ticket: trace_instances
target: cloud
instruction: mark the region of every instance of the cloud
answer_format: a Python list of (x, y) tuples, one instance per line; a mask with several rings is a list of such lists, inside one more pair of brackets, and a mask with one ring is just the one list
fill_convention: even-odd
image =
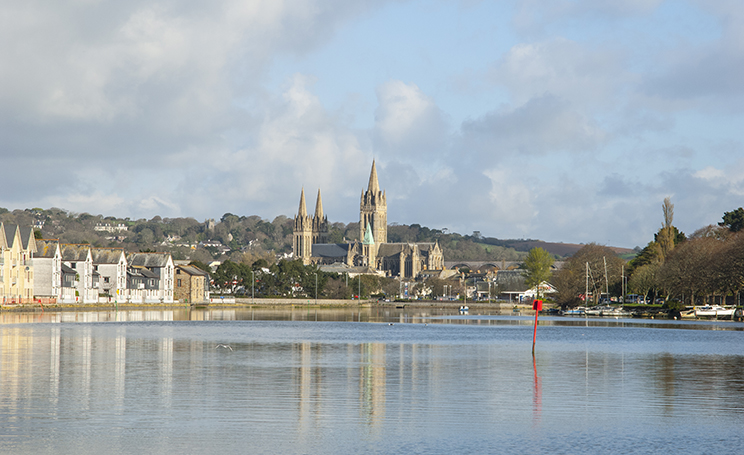
[(623, 59), (619, 51), (614, 51), (606, 46), (602, 49), (592, 49), (574, 41), (559, 36), (549, 40), (533, 43), (523, 43), (513, 46), (503, 57), (498, 60), (491, 71), (490, 78), (493, 83), (507, 88), (514, 104), (522, 104), (533, 98), (549, 95), (568, 100), (575, 106), (605, 109), (616, 100), (619, 87), (630, 82), (633, 78), (622, 66)]
[(507, 108), (489, 113), (478, 119), (464, 122), (462, 126), (463, 141), (478, 148), (483, 156), (502, 157), (514, 154), (539, 155), (560, 152), (584, 152), (592, 150), (606, 140), (607, 134), (593, 119), (574, 109), (569, 102), (549, 95), (531, 99), (523, 105), (513, 109)]
[(744, 97), (744, 88), (741, 83), (744, 78), (744, 32), (741, 27), (744, 16), (744, 6), (739, 2), (697, 2), (701, 10), (700, 14), (711, 13), (716, 20), (720, 35), (715, 38), (696, 43), (688, 39), (680, 40), (672, 49), (664, 49), (662, 54), (657, 57), (657, 70), (648, 73), (639, 89), (639, 96), (658, 109), (675, 110), (686, 110), (694, 108), (700, 108), (707, 111), (741, 114)]
[(391, 156), (421, 159), (443, 150), (447, 144), (449, 129), (444, 115), (433, 99), (422, 92), (419, 87), (414, 84), (407, 84), (398, 80), (390, 80), (381, 85), (377, 89), (378, 106), (375, 112), (375, 127), (374, 136), (377, 149)]
[[(266, 108), (249, 145), (234, 151), (228, 148), (211, 151), (211, 160), (204, 162), (200, 172), (213, 177), (208, 181), (197, 184), (205, 194), (223, 194), (220, 206), (227, 208), (236, 205), (244, 206), (247, 212), (276, 210), (278, 206), (282, 214), (296, 213), (300, 190), (303, 186), (310, 201), (317, 189), (321, 189), (327, 211), (331, 212), (348, 192), (355, 194), (371, 159), (371, 152), (362, 148), (356, 134), (325, 109), (311, 89), (314, 78), (297, 74), (291, 80), (279, 99), (266, 100)], [(197, 159), (202, 152), (197, 148), (180, 159)], [(181, 185), (185, 188), (197, 175), (193, 175)], [(206, 207), (191, 206), (191, 210), (204, 211)]]
[[(0, 16), (0, 40), (11, 45), (0, 47), (0, 131), (5, 145), (0, 149), (0, 162), (33, 172), (17, 179), (28, 190), (19, 196), (10, 191), (11, 179), (3, 180), (0, 189), (5, 204), (53, 199), (55, 205), (86, 212), (87, 194), (94, 194), (128, 216), (158, 210), (165, 216), (191, 210), (201, 213), (212, 211), (208, 199), (229, 194), (222, 204), (268, 199), (277, 186), (292, 184), (292, 194), (301, 176), (316, 175), (314, 185), (348, 171), (345, 152), (358, 153), (358, 141), (303, 88), (309, 82), (292, 82), (280, 101), (266, 88), (265, 77), (273, 59), (282, 53), (303, 54), (331, 38), (336, 28), (358, 15), (381, 6), (382, 2), (346, 2), (334, 0), (294, 3), (268, 1), (249, 2), (224, 0), (207, 4), (133, 1), (120, 4), (65, 2), (44, 5), (18, 1), (4, 2)], [(194, 196), (194, 190), (210, 188), (210, 196)], [(120, 199), (136, 201), (124, 205)]]
[(661, 5), (664, 0), (522, 0), (517, 3), (512, 22), (516, 29), (524, 33), (541, 33), (545, 29), (564, 21), (616, 21), (624, 18), (649, 14)]

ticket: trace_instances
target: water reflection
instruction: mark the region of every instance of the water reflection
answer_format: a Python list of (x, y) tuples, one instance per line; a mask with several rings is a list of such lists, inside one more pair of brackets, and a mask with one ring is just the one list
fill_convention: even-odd
[[(250, 450), (258, 452), (322, 453), (333, 452), (483, 452), (494, 446), (540, 452), (543, 434), (566, 453), (592, 452), (566, 449), (578, 435), (631, 434), (657, 444), (658, 438), (687, 439), (691, 422), (705, 426), (707, 433), (681, 451), (700, 452), (712, 441), (726, 441), (730, 450), (742, 442), (741, 426), (744, 422), (744, 364), (740, 331), (657, 330), (631, 325), (608, 327), (546, 325), (538, 343), (535, 356), (530, 356), (532, 329), (520, 319), (433, 319), (412, 313), (393, 312), (377, 315), (362, 311), (335, 314), (306, 309), (285, 315), (282, 321), (266, 321), (262, 311), (199, 312), (182, 310), (101, 313), (96, 316), (57, 315), (59, 324), (0, 324), (0, 425), (4, 429), (3, 450), (20, 453), (72, 451), (83, 440), (91, 452), (128, 453), (160, 451), (227, 452)], [(623, 451), (605, 436), (594, 436), (592, 451)], [(348, 318), (347, 322), (321, 322), (336, 317)], [(393, 325), (368, 323), (364, 320), (392, 321)], [(64, 319), (97, 323), (66, 324)], [(216, 348), (221, 343), (228, 343), (233, 350)]]
[[(510, 311), (502, 311), (498, 309), (484, 309), (464, 316), (455, 308), (419, 308), (365, 307), (313, 308), (301, 306), (284, 307), (226, 308), (192, 308), (68, 311), (0, 312), (0, 324), (51, 323), (73, 323), (169, 321), (260, 321), (373, 322), (425, 324), (448, 324), (481, 326), (506, 325), (518, 327), (533, 327), (534, 318), (530, 316), (516, 316)], [(542, 317), (539, 321), (539, 326), (564, 327), (635, 327), (704, 330), (744, 331), (744, 323), (725, 320), (700, 320), (684, 321), (643, 319), (552, 317)]]

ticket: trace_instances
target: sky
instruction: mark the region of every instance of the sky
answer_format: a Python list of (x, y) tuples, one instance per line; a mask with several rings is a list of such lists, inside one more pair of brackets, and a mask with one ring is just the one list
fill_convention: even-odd
[(500, 238), (525, 238), (626, 247), (645, 246), (662, 224), (662, 200), (672, 198), (675, 226), (686, 233), (720, 221), (723, 213), (744, 205), (744, 2), (737, 0), (664, 1), (658, 0), (385, 1), (381, 0), (126, 0), (3, 0), (0, 7), (0, 207), (13, 209), (58, 207), (77, 213), (133, 218), (171, 217), (218, 218), (225, 215), (295, 216), (303, 187), (312, 213), (318, 189), (330, 222), (358, 222), (360, 194), (366, 188), (373, 159), (388, 200), (388, 221)]

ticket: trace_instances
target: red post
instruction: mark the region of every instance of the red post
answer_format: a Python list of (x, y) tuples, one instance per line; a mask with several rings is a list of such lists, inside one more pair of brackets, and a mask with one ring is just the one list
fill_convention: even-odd
[(535, 299), (533, 302), (533, 310), (535, 310), (535, 320), (533, 336), (533, 343), (532, 352), (534, 356), (536, 337), (536, 332), (538, 321), (538, 315), (540, 310), (541, 312), (542, 308), (542, 300)]

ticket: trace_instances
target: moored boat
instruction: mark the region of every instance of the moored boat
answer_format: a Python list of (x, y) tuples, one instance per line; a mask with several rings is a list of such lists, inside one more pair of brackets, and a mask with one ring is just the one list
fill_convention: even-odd
[(584, 315), (587, 308), (583, 307), (575, 307), (577, 308), (567, 309), (562, 311), (561, 314), (564, 315), (571, 316)]
[(718, 318), (723, 317), (733, 317), (735, 309), (733, 308), (727, 308), (717, 305), (705, 305), (707, 306), (695, 307), (694, 311), (696, 317), (714, 317)]

